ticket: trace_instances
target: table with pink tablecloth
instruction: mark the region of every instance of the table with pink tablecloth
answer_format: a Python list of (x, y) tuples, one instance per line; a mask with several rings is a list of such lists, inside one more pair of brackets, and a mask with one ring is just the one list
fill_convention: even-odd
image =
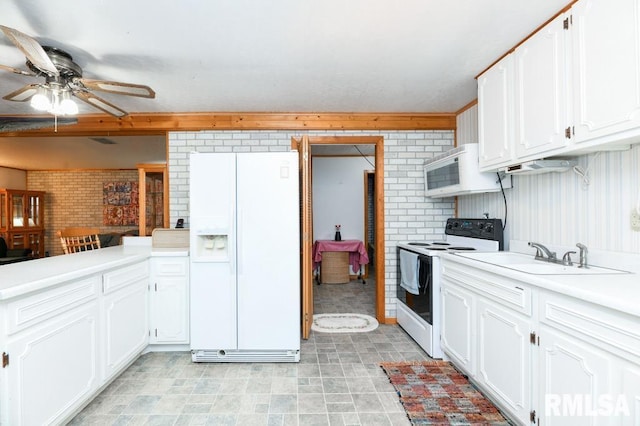
[(312, 256), (314, 264), (314, 269), (317, 269), (322, 259), (322, 253), (326, 251), (335, 252), (349, 252), (349, 264), (354, 272), (361, 272), (361, 265), (366, 265), (369, 261), (368, 254), (362, 241), (358, 240), (344, 240), (340, 241), (328, 240), (316, 240), (313, 246)]

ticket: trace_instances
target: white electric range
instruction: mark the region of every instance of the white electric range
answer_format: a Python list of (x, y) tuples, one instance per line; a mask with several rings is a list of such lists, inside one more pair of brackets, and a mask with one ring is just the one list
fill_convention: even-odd
[(503, 249), (503, 234), (502, 221), (498, 219), (467, 219), (449, 218), (446, 223), (444, 241), (414, 241), (397, 244), (398, 263), (397, 304), (397, 322), (432, 358), (443, 358), (440, 343), (440, 256), (443, 252), (498, 251)]

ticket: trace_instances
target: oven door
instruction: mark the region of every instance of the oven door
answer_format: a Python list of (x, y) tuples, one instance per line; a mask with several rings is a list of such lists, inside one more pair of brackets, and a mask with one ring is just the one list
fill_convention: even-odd
[[(412, 267), (405, 262), (403, 268), (400, 261), (403, 251), (412, 252), (403, 248), (398, 248), (397, 321), (400, 326), (423, 348), (428, 355), (434, 358), (442, 358), (442, 351), (440, 346), (439, 293), (439, 256), (427, 256), (429, 262), (425, 262), (426, 258), (422, 257), (422, 268), (415, 264), (416, 270), (407, 271), (407, 267)], [(425, 283), (426, 278), (428, 283), (419, 287), (418, 294), (414, 294), (415, 288), (408, 290), (401, 280), (412, 274), (418, 274), (418, 279)], [(419, 277), (422, 271), (422, 278)]]
[(426, 255), (418, 253), (402, 248), (398, 248), (398, 272), (397, 295), (398, 300), (399, 300), (428, 324), (433, 324), (433, 307), (434, 303), (433, 296), (433, 256)]

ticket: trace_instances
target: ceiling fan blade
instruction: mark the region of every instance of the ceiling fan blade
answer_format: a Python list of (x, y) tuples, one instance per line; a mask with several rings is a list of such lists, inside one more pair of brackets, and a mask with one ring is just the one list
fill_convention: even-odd
[(107, 113), (119, 118), (127, 115), (127, 112), (123, 110), (103, 99), (89, 92), (79, 91), (73, 91), (73, 95), (83, 101), (94, 107), (102, 110)]
[(124, 95), (148, 98), (155, 98), (155, 93), (149, 86), (111, 81), (95, 80), (82, 78), (74, 79), (74, 81), (78, 82), (88, 89)]
[(30, 130), (66, 125), (76, 124), (79, 120), (74, 117), (58, 117), (56, 122), (56, 117), (4, 117), (0, 116), (0, 132), (13, 132), (25, 130)]
[(37, 89), (39, 88), (39, 84), (30, 84), (23, 87), (15, 91), (4, 96), (3, 99), (11, 101), (22, 102), (28, 101), (31, 97), (37, 93)]
[(31, 76), (35, 76), (35, 74), (28, 71), (21, 70), (19, 69), (4, 65), (0, 64), (0, 69), (8, 71), (14, 73), (22, 75)]
[(40, 44), (34, 39), (26, 34), (12, 28), (0, 25), (0, 28), (11, 41), (24, 53), (26, 57), (36, 68), (45, 73), (54, 76), (58, 76), (59, 72)]

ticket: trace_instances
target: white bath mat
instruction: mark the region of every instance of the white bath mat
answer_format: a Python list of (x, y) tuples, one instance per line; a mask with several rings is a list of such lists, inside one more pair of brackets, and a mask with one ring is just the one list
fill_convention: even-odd
[(311, 329), (314, 331), (328, 333), (343, 333), (366, 332), (375, 330), (379, 324), (377, 320), (369, 315), (350, 313), (338, 313), (334, 314), (317, 314), (313, 316), (313, 323)]

